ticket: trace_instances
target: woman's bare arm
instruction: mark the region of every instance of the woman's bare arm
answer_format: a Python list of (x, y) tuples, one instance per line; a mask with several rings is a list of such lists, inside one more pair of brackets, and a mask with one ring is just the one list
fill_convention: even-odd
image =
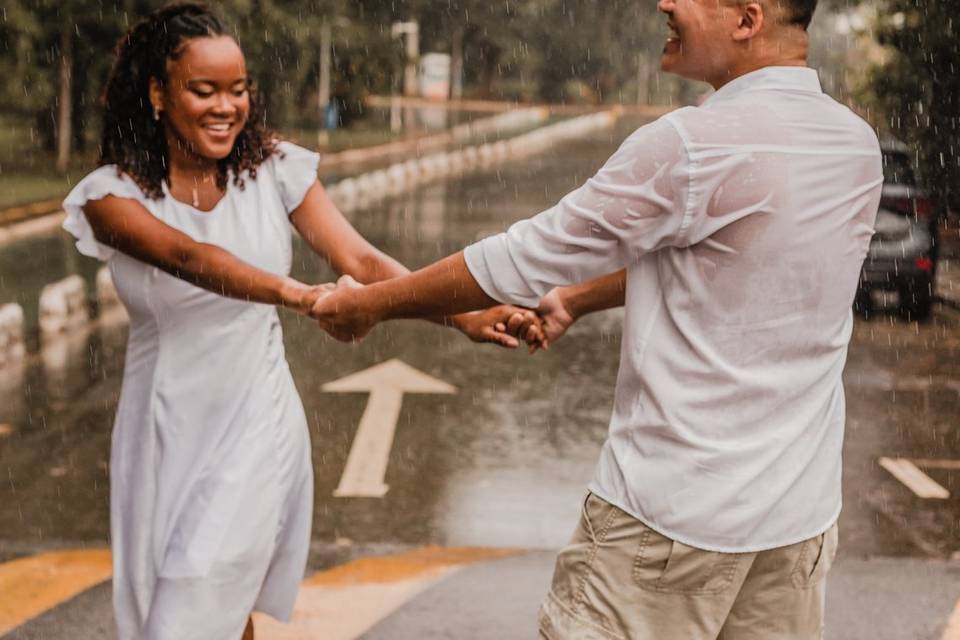
[(98, 241), (130, 256), (202, 288), (227, 297), (255, 302), (279, 305), (304, 313), (308, 311), (322, 288), (305, 285), (291, 278), (275, 275), (252, 266), (220, 247), (196, 241), (186, 234), (166, 224), (155, 217), (140, 203), (131, 199), (108, 196), (102, 199), (88, 202), (83, 209)]
[[(291, 213), (291, 221), (300, 234), (316, 253), (325, 259), (338, 274), (350, 276), (361, 284), (369, 284), (399, 277), (410, 273), (407, 268), (369, 243), (346, 219), (327, 195), (325, 190), (318, 180), (308, 191), (302, 204)], [(500, 328), (512, 318), (523, 318), (527, 326), (535, 326), (530, 335), (538, 335), (539, 322), (532, 311), (506, 305), (496, 305), (489, 309), (474, 313), (431, 317), (425, 319), (457, 328), (471, 339), (478, 342), (494, 342), (512, 349), (520, 344), (516, 338)]]

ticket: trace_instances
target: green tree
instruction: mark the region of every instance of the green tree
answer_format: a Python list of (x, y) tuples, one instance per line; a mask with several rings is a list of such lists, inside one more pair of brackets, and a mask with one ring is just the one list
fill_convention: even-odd
[(917, 147), (921, 174), (939, 215), (943, 215), (949, 205), (960, 210), (960, 22), (960, 0), (884, 0), (879, 6), (881, 18), (877, 34), (880, 43), (889, 46), (889, 60), (873, 69), (869, 84), (874, 102), (881, 107), (886, 117), (884, 125), (892, 134)]

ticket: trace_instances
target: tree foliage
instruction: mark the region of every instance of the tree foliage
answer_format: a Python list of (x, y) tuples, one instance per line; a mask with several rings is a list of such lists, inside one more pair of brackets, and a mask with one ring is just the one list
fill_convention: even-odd
[(878, 40), (889, 47), (889, 60), (873, 69), (870, 84), (873, 100), (881, 107), (887, 118), (886, 125), (892, 134), (914, 145), (918, 151), (920, 169), (926, 186), (934, 197), (934, 202), (942, 214), (948, 205), (960, 210), (960, 0), (884, 0), (879, 10)]
[[(448, 51), (461, 44), (467, 95), (529, 101), (633, 101), (638, 96), (638, 81), (647, 83), (652, 76), (641, 74), (645, 60), (650, 68), (661, 45), (664, 20), (653, 4), (630, 0), (300, 0), (222, 0), (214, 5), (231, 25), (246, 54), (251, 73), (266, 100), (269, 124), (280, 127), (314, 123), (320, 118), (317, 106), (321, 29), (325, 20), (333, 26), (333, 90), (348, 116), (362, 111), (361, 98), (369, 92), (387, 93), (397, 85), (403, 64), (402, 44), (391, 36), (391, 23), (400, 20), (417, 20), (421, 26), (421, 51)], [(166, 3), (161, 0), (6, 0), (0, 10), (0, 72), (5, 80), (0, 87), (0, 112), (33, 120), (37, 136), (51, 149), (57, 137), (63, 38), (70, 38), (72, 63), (69, 87), (76, 146), (97, 138), (96, 104), (110, 65), (114, 43), (128, 27), (146, 13)]]

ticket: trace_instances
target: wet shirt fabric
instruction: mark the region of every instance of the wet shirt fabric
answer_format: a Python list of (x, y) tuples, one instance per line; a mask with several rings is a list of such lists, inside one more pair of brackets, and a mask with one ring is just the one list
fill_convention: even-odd
[(627, 268), (626, 312), (611, 425), (590, 489), (660, 533), (690, 546), (721, 552), (753, 552), (797, 543), (828, 530), (841, 509), (841, 457), (845, 412), (841, 377), (853, 324), (851, 309), (860, 270), (871, 240), (882, 184), (881, 157), (876, 135), (864, 121), (823, 93), (815, 70), (801, 67), (768, 67), (730, 81), (699, 107), (679, 109), (634, 132), (594, 177), (551, 209), (467, 248), (466, 263), (483, 290), (499, 301), (534, 307), (552, 287), (583, 281)]
[(113, 590), (120, 640), (165, 639), (235, 640), (241, 636), (250, 610), (261, 610), (281, 620), (289, 619), (305, 567), (310, 535), (313, 487), (308, 429), (302, 405), (286, 362), (278, 315), (275, 307), (229, 299), (203, 290), (97, 242), (83, 213), (84, 203), (111, 195), (136, 201), (162, 221), (201, 242), (219, 245), (254, 266), (284, 276), (290, 271), (292, 251), (289, 213), (299, 205), (317, 176), (318, 155), (285, 142), (277, 155), (268, 158), (242, 190), (231, 182), (216, 208), (206, 213), (176, 200), (166, 190), (164, 199), (149, 200), (127, 175), (119, 175), (115, 166), (103, 166), (84, 178), (65, 199), (66, 229), (77, 237), (80, 253), (105, 260), (131, 320), (121, 394), (112, 437), (111, 462), (111, 533), (114, 564)]

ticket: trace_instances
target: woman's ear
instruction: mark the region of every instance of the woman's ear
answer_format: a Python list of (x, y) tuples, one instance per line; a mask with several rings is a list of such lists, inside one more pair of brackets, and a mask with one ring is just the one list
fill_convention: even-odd
[(760, 31), (764, 22), (764, 13), (760, 2), (754, 1), (749, 1), (744, 3), (740, 9), (740, 15), (736, 29), (733, 34), (734, 41), (746, 41), (756, 36)]
[(151, 77), (149, 81), (149, 100), (153, 109), (154, 119), (159, 119), (159, 115), (163, 109), (163, 102), (164, 92), (161, 84), (156, 78)]

